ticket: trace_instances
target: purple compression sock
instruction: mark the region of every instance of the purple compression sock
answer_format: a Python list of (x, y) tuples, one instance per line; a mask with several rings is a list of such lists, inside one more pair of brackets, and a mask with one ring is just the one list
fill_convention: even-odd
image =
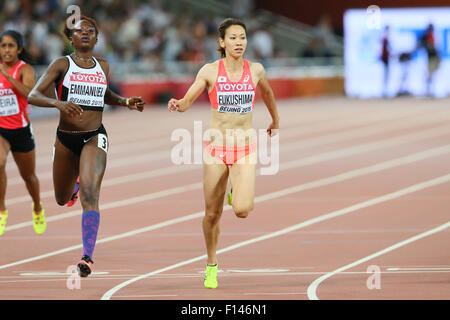
[(83, 213), (82, 218), (82, 232), (83, 248), (84, 248), (83, 252), (83, 256), (88, 255), (92, 260), (92, 256), (96, 242), (99, 225), (100, 216), (99, 212), (95, 211), (88, 211)]

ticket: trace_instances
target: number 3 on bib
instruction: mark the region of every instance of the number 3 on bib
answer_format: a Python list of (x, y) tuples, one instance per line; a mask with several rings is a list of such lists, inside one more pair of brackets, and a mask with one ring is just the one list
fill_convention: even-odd
[(107, 153), (108, 149), (108, 143), (107, 136), (103, 134), (98, 134), (98, 147)]

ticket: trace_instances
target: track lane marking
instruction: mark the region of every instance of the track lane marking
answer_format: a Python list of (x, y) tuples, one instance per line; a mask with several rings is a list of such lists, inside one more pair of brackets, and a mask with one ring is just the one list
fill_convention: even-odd
[[(414, 154), (390, 160), (366, 167), (348, 171), (334, 176), (321, 179), (298, 185), (255, 197), (255, 203), (272, 199), (310, 189), (320, 187), (354, 178), (368, 174), (422, 160), (435, 156), (450, 152), (450, 145), (424, 151)], [(168, 226), (199, 218), (204, 216), (204, 210), (198, 212), (171, 219), (145, 227), (97, 240), (98, 244), (112, 241), (136, 235), (142, 233), (162, 228)], [(0, 265), (0, 270), (10, 267), (42, 259), (61, 254), (82, 248), (82, 244), (79, 244), (45, 254), (3, 265)], [(132, 198), (123, 200), (110, 204), (111, 207), (117, 203), (117, 206), (135, 203), (136, 199)], [(70, 212), (66, 214), (47, 218), (53, 220), (66, 218)], [(138, 197), (140, 201), (144, 201), (148, 200), (149, 195), (145, 195)], [(192, 188), (201, 188), (202, 183), (190, 185)], [(232, 209), (230, 205), (224, 205), (223, 209), (224, 211)], [(179, 192), (178, 189), (183, 187), (169, 189), (174, 193)], [(81, 214), (77, 211), (71, 215), (79, 215)], [(151, 197), (156, 197), (152, 193)]]
[[(450, 181), (450, 173), (445, 175), (416, 184), (369, 200), (358, 203), (348, 207), (325, 214), (319, 216), (271, 233), (234, 244), (222, 249), (217, 250), (217, 255), (226, 252), (252, 244), (277, 237), (302, 228), (324, 221), (351, 213), (367, 207), (388, 201), (431, 187)], [(101, 300), (108, 300), (119, 290), (137, 281), (150, 277), (154, 275), (196, 262), (206, 259), (207, 255), (205, 254), (191, 259), (185, 260), (175, 264), (142, 275), (126, 281), (119, 284), (110, 289), (102, 296)], [(429, 234), (434, 230), (440, 231), (450, 226), (450, 221), (436, 228), (421, 234)], [(272, 193), (261, 197), (266, 197), (265, 200), (269, 199)], [(310, 297), (310, 286), (308, 289), (308, 297)], [(410, 238), (411, 240), (420, 236), (420, 235)]]
[(361, 264), (368, 261), (399, 248), (411, 243), (439, 232), (444, 230), (450, 227), (450, 221), (449, 221), (434, 228), (404, 240), (372, 254), (356, 261), (352, 263), (346, 265), (324, 275), (316, 279), (308, 286), (307, 293), (309, 300), (319, 300), (316, 292), (319, 285), (325, 280), (337, 274)]
[[(315, 164), (359, 154), (399, 145), (419, 139), (430, 138), (446, 133), (450, 134), (447, 127), (441, 127), (399, 136), (382, 140), (331, 151), (295, 160), (290, 161), (280, 165), (279, 171)], [(108, 209), (155, 199), (162, 197), (176, 194), (198, 189), (202, 187), (202, 182), (192, 184), (163, 190), (123, 200), (101, 204), (101, 211)], [(118, 177), (104, 180), (103, 187), (142, 179), (198, 169), (198, 165), (183, 165), (181, 166), (171, 166), (138, 174), (134, 174), (129, 177)], [(46, 217), (47, 222), (56, 221), (76, 216), (81, 215), (81, 210), (74, 210), (62, 214)], [(24, 222), (12, 225), (7, 225), (5, 231), (10, 231), (31, 226), (32, 222), (28, 220)], [(29, 201), (29, 196), (24, 196), (7, 200), (7, 206), (13, 203)], [(294, 149), (304, 147), (304, 144), (294, 142), (289, 145)], [(53, 191), (47, 191), (42, 194), (47, 195), (53, 194)]]

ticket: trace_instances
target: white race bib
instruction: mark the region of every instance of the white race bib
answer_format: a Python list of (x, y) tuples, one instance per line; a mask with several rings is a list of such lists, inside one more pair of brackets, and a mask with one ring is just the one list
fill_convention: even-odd
[(106, 135), (102, 134), (98, 134), (98, 147), (107, 153), (108, 149), (108, 140)]
[(68, 94), (67, 101), (69, 101), (79, 105), (102, 108), (104, 105), (104, 98), (107, 88), (107, 83), (105, 77), (101, 74), (73, 73), (75, 74), (70, 75), (70, 81), (68, 89)]
[(19, 104), (17, 98), (15, 94), (11, 94), (7, 95), (4, 95), (0, 96), (0, 116), (9, 116), (14, 115), (19, 113)]
[(218, 111), (221, 112), (234, 113), (245, 114), (251, 112), (253, 103), (254, 95), (254, 91), (242, 91), (240, 92), (218, 92), (217, 95)]

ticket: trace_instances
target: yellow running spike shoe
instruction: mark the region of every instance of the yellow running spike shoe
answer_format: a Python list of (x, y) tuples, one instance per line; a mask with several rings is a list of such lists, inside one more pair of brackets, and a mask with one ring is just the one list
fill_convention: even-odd
[(204, 281), (204, 287), (207, 288), (213, 289), (217, 288), (218, 285), (217, 278), (218, 264), (211, 266), (207, 264), (206, 267), (206, 271)]
[(42, 201), (41, 203), (41, 207), (42, 209), (39, 214), (36, 214), (35, 210), (34, 209), (34, 203), (32, 203), (32, 204), (33, 212), (32, 210), (33, 224), (34, 230), (36, 234), (40, 235), (44, 233), (46, 229), (46, 222), (45, 215), (45, 211), (42, 205)]
[(0, 236), (3, 235), (5, 228), (8, 215), (8, 210), (6, 210), (1, 212), (0, 213)]

